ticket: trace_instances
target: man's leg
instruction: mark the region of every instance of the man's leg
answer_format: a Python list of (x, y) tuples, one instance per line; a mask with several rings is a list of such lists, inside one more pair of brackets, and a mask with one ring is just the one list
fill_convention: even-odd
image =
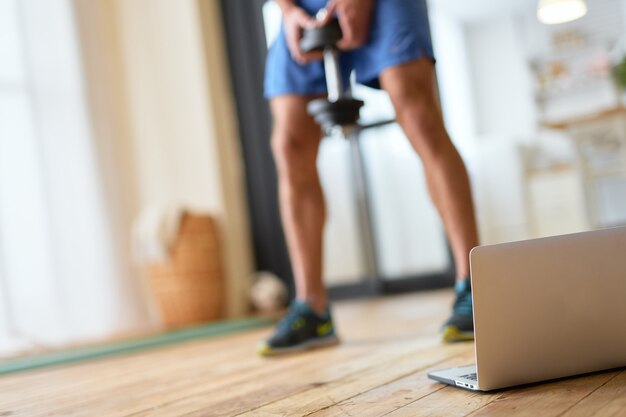
[(457, 270), (457, 281), (469, 277), (469, 251), (478, 244), (478, 238), (469, 179), (463, 162), (445, 129), (436, 93), (433, 64), (431, 60), (424, 58), (419, 60), (389, 68), (380, 75), (381, 85), (388, 93), (395, 109), (398, 122), (421, 159), (424, 167), (429, 193), (441, 217), (451, 245)]
[(321, 137), (320, 129), (306, 111), (306, 106), (310, 98), (298, 96), (279, 96), (271, 99), (271, 107), (274, 123), (272, 138), (272, 148), (278, 172), (280, 205), (282, 221), (295, 279), (296, 289), (296, 300), (292, 305), (289, 312), (268, 340), (260, 343), (258, 350), (261, 355), (277, 354), (337, 343), (327, 303), (327, 294), (322, 279), (322, 236), (325, 219), (325, 205), (316, 163)]
[(466, 169), (460, 156), (445, 129), (436, 93), (433, 61), (426, 58), (421, 59), (386, 69), (380, 75), (381, 85), (388, 93), (395, 109), (398, 122), (422, 161), (430, 195), (442, 219), (452, 250), (457, 270), (456, 299), (450, 319), (443, 326), (443, 336), (446, 341), (466, 340), (473, 337), (473, 328), (471, 295), (469, 281), (469, 251), (479, 243), (470, 185)]
[(282, 221), (296, 283), (296, 298), (307, 302), (318, 311), (322, 311), (326, 306), (327, 299), (322, 280), (322, 234), (325, 221), (325, 204), (316, 163), (321, 137), (321, 130), (305, 110), (309, 99), (297, 96), (279, 96), (271, 100), (271, 107), (274, 123), (272, 138), (272, 148), (278, 172), (279, 190), (279, 199)]

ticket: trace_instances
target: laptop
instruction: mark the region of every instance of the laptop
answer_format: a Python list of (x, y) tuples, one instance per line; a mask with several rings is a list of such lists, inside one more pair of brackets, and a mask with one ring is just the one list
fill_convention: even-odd
[(430, 379), (470, 390), (486, 391), (626, 366), (626, 227), (609, 229), (473, 248), (470, 255), (475, 335), (475, 365), (435, 371), (428, 374)]

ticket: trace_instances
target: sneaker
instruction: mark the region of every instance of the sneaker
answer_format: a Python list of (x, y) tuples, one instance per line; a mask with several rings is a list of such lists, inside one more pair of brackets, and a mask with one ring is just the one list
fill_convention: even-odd
[(442, 337), (445, 342), (469, 341), (474, 339), (473, 312), (471, 290), (471, 283), (469, 278), (456, 283), (455, 288), (456, 298), (453, 307), (451, 317), (446, 321), (442, 327)]
[(328, 306), (323, 314), (316, 313), (306, 302), (295, 300), (291, 305), (285, 317), (279, 322), (274, 333), (268, 340), (259, 342), (257, 349), (258, 354), (262, 356), (267, 356), (300, 351), (326, 346), (334, 345), (338, 343), (338, 339), (335, 334), (331, 316)]

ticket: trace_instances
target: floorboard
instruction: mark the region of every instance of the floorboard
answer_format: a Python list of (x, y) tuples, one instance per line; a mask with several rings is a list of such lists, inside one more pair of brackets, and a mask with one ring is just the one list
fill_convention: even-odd
[(197, 340), (146, 351), (53, 368), (34, 370), (0, 377), (0, 416), (114, 416), (118, 417), (171, 416), (298, 416), (323, 417), (354, 416), (364, 417), (437, 416), (626, 416), (626, 371), (619, 370), (489, 393), (475, 393), (436, 383), (425, 377), (429, 370), (473, 363), (473, 345), (469, 343), (447, 345), (440, 343), (437, 333), (440, 323), (446, 318), (451, 300), (450, 290), (337, 303), (334, 312), (342, 343), (336, 347), (279, 358), (264, 359), (255, 356), (254, 344), (270, 332), (269, 328), (213, 339)]

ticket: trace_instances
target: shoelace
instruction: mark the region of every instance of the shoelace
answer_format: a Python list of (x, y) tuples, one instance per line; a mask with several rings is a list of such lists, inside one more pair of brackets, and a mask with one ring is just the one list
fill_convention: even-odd
[(282, 331), (289, 329), (294, 321), (298, 319), (301, 315), (298, 308), (296, 304), (292, 304), (288, 309), (287, 313), (283, 319), (277, 324), (277, 330)]

